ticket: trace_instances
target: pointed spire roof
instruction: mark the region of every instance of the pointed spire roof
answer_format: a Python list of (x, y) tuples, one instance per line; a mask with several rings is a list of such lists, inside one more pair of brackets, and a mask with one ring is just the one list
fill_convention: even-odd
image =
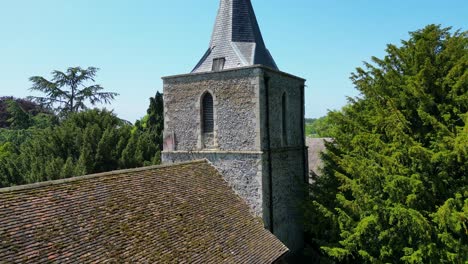
[(206, 72), (214, 70), (213, 63), (217, 58), (222, 60), (214, 64), (221, 64), (221, 68), (227, 69), (260, 64), (276, 69), (278, 68), (274, 60), (265, 46), (257, 20), (250, 0), (221, 0), (219, 9), (209, 47), (207, 51), (192, 72)]

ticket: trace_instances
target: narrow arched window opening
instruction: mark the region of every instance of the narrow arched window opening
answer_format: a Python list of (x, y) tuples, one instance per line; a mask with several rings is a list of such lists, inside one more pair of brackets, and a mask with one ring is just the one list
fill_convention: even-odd
[(203, 97), (202, 102), (202, 132), (205, 133), (213, 133), (214, 129), (214, 118), (213, 101), (213, 97), (210, 93), (206, 93)]
[(282, 139), (283, 145), (287, 145), (288, 144), (287, 135), (287, 98), (286, 93), (283, 93), (282, 98)]

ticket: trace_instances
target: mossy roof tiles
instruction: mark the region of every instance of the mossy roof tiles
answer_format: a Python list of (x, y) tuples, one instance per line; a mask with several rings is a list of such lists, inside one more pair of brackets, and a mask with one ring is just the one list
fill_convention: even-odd
[(205, 161), (197, 161), (178, 165), (142, 168), (74, 178), (68, 180), (4, 189), (0, 189), (0, 263), (182, 263), (272, 263), (287, 252), (287, 248), (276, 238), (264, 229), (260, 219), (253, 217), (249, 212), (248, 206), (237, 196), (214, 168)]

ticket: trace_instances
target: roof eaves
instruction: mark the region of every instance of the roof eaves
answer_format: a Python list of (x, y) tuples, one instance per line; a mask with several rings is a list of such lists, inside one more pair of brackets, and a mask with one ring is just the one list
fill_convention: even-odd
[(197, 71), (202, 65), (209, 56), (211, 54), (212, 50), (215, 47), (209, 47), (205, 54), (203, 56), (198, 63), (192, 70), (191, 72), (193, 73)]

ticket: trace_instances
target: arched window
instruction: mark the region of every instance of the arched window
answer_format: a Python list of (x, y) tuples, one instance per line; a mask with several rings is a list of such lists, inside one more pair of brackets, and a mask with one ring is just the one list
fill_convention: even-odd
[(213, 102), (213, 96), (209, 93), (208, 92), (203, 96), (202, 101), (202, 132), (205, 133), (213, 133), (214, 129), (214, 123)]
[(282, 139), (283, 145), (288, 145), (287, 132), (287, 98), (286, 93), (283, 93), (282, 98)]

